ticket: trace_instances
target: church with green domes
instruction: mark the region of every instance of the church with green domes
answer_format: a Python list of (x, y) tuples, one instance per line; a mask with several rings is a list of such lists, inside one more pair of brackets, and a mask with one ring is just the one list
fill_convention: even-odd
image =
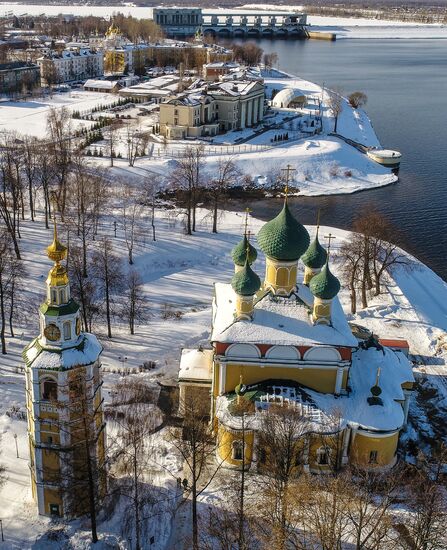
[[(297, 440), (297, 468), (314, 473), (325, 472), (351, 463), (364, 468), (390, 468), (396, 461), (401, 431), (405, 429), (414, 380), (411, 366), (404, 349), (400, 351), (349, 324), (338, 297), (342, 285), (331, 269), (330, 252), (320, 243), (318, 227), (312, 239), (308, 231), (293, 215), (286, 199), (281, 210), (274, 219), (264, 224), (257, 236), (257, 251), (247, 232), (231, 252), (235, 272), (230, 281), (216, 282), (213, 301), (210, 348), (184, 349), (181, 358), (179, 376), (181, 406), (199, 395), (215, 429), (218, 459), (231, 468), (261, 468), (265, 458), (262, 441), (263, 418), (278, 406), (290, 407), (302, 415), (307, 430)], [(265, 258), (265, 272), (261, 278), (255, 267), (260, 261), (261, 251)]]

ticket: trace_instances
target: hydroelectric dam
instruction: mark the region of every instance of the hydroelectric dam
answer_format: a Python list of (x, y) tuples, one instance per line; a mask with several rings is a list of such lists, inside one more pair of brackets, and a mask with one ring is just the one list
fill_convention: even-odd
[(237, 11), (220, 11), (212, 12), (208, 9), (205, 13), (199, 8), (153, 8), (153, 19), (163, 30), (167, 37), (182, 39), (200, 34), (214, 38), (270, 38), (295, 39), (320, 38), (334, 40), (335, 35), (310, 31), (308, 27), (306, 14), (293, 11), (260, 11), (253, 10), (241, 12)]

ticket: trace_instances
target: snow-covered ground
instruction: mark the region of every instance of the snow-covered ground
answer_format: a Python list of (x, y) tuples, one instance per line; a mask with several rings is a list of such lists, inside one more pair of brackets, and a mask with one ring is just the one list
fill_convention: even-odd
[[(96, 325), (95, 332), (104, 344), (103, 360), (105, 381), (104, 392), (107, 402), (111, 388), (120, 376), (109, 371), (125, 368), (136, 369), (145, 361), (156, 361), (157, 366), (147, 379), (176, 379), (181, 348), (207, 342), (211, 319), (211, 303), (214, 281), (229, 281), (234, 270), (229, 253), (243, 231), (244, 216), (240, 213), (222, 212), (218, 234), (211, 234), (208, 212), (200, 210), (198, 233), (192, 237), (184, 236), (179, 211), (156, 211), (157, 242), (152, 242), (148, 219), (144, 222), (146, 239), (136, 249), (135, 266), (143, 278), (144, 288), (152, 315), (144, 325), (138, 326), (135, 336), (129, 336), (126, 326), (117, 322), (112, 341), (106, 338), (104, 325)], [(47, 519), (37, 517), (31, 499), (27, 461), (26, 423), (15, 416), (6, 416), (13, 410), (24, 411), (25, 394), (23, 374), (16, 368), (22, 364), (21, 350), (38, 331), (37, 308), (43, 297), (45, 280), (50, 264), (43, 249), (51, 241), (51, 231), (45, 231), (41, 217), (36, 223), (23, 222), (21, 243), (27, 275), (25, 283), (26, 317), (21, 318), (15, 339), (8, 338), (8, 355), (2, 357), (0, 365), (0, 433), (2, 437), (0, 463), (7, 465), (8, 481), (0, 491), (0, 517), (3, 521), (6, 543), (0, 543), (0, 549), (55, 548), (44, 538), (35, 547), (32, 542), (41, 536), (51, 524)], [(445, 347), (447, 327), (447, 284), (428, 268), (412, 258), (412, 269), (399, 268), (394, 271), (381, 296), (372, 299), (369, 308), (349, 318), (372, 329), (381, 337), (407, 338), (411, 353), (436, 358), (436, 364), (418, 367), (439, 391), (447, 408), (447, 351)], [(158, 484), (165, 489), (179, 473), (179, 466), (170, 450), (162, 458)], [(99, 526), (101, 534), (120, 537), (120, 522), (109, 520)], [(126, 255), (122, 231), (119, 227), (117, 238), (112, 239), (114, 251), (124, 259)], [(337, 236), (334, 247), (336, 251), (349, 233), (338, 229), (322, 227), (321, 232), (331, 231)], [(183, 314), (180, 319), (163, 319), (161, 313), (168, 305)], [(87, 536), (84, 525), (78, 525), (78, 547), (84, 547)], [(112, 237), (112, 217), (101, 224), (101, 233)], [(253, 219), (249, 221), (251, 233), (257, 233), (263, 222)], [(348, 311), (349, 295), (343, 289), (340, 296), (343, 307)], [(263, 259), (253, 265), (261, 276), (264, 270)], [(161, 449), (165, 444), (161, 431), (157, 444)], [(169, 528), (164, 529), (160, 542), (169, 536)], [(17, 434), (19, 456), (17, 460), (14, 435)], [(340, 271), (335, 255), (334, 272)], [(314, 227), (309, 227), (310, 234), (314, 234)], [(67, 534), (73, 536), (71, 525)], [(122, 541), (123, 549), (127, 543)]]
[[(109, 94), (98, 93), (94, 92), (86, 92), (81, 89), (63, 93), (64, 92), (56, 93), (51, 97), (37, 98), (24, 101), (0, 101), (0, 132), (16, 132), (20, 134), (25, 134), (41, 138), (45, 137), (46, 133), (46, 121), (50, 108), (59, 109), (66, 107), (70, 112), (77, 111), (89, 111), (99, 105), (111, 105), (116, 103), (117, 98)], [(85, 125), (89, 126), (89, 122), (73, 120), (73, 129)]]
[[(301, 109), (274, 109), (266, 114), (264, 121), (270, 129), (248, 128), (223, 134), (202, 143), (205, 148), (205, 172), (211, 179), (220, 161), (231, 158), (242, 175), (253, 179), (261, 186), (275, 184), (281, 168), (290, 163), (295, 169), (293, 186), (299, 188), (302, 195), (311, 196), (350, 193), (387, 185), (399, 179), (390, 170), (376, 163), (340, 138), (330, 135), (335, 127), (335, 120), (328, 105), (329, 93), (316, 84), (276, 70), (264, 72), (267, 99), (284, 88), (292, 88), (307, 97), (307, 105)], [(134, 167), (129, 167), (125, 158), (127, 154), (127, 133), (122, 129), (121, 143), (114, 148), (123, 157), (115, 161), (115, 168), (109, 169), (111, 174), (121, 177), (141, 178), (151, 172), (166, 176), (185, 147), (201, 143), (197, 140), (171, 141), (162, 144), (156, 135), (148, 147), (147, 156), (138, 158)], [(338, 120), (337, 133), (367, 147), (381, 147), (380, 143), (366, 113), (360, 109), (353, 109), (344, 98), (343, 108)], [(92, 152), (102, 150), (105, 156), (91, 160), (109, 170), (107, 133), (105, 129), (105, 140), (89, 147)], [(320, 133), (314, 135), (318, 102), (322, 97), (322, 128)], [(154, 124), (153, 115), (142, 117), (134, 115), (143, 130)], [(286, 134), (290, 137), (287, 141), (273, 142), (273, 138)], [(125, 112), (129, 114), (139, 110), (137, 106)]]

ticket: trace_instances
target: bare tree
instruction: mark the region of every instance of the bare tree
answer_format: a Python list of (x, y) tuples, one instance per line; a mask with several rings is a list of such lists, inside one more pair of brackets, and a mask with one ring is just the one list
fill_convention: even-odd
[(61, 109), (50, 108), (47, 118), (47, 154), (52, 156), (55, 167), (54, 173), (57, 184), (58, 204), (62, 217), (64, 217), (68, 184), (68, 178), (71, 162), (71, 139), (72, 135), (71, 118), (70, 112), (64, 107)]
[(389, 516), (390, 510), (395, 501), (396, 493), (400, 486), (401, 478), (401, 469), (391, 471), (381, 472), (377, 470), (367, 470), (353, 467), (346, 475), (346, 515), (349, 521), (348, 529), (352, 534), (356, 550), (362, 550), (366, 548), (370, 550), (380, 550), (384, 548), (392, 548), (393, 542), (392, 523)]
[(128, 253), (128, 260), (130, 265), (133, 265), (133, 254), (134, 248), (142, 236), (141, 230), (142, 214), (144, 209), (140, 192), (131, 183), (121, 182), (121, 186), (119, 192), (118, 191), (121, 204), (121, 217), (124, 233), (124, 237)]
[(140, 276), (137, 271), (131, 269), (126, 280), (124, 294), (124, 301), (122, 307), (122, 314), (127, 320), (130, 332), (131, 335), (135, 334), (135, 326), (138, 322), (142, 322), (147, 319), (149, 314), (146, 300), (143, 289), (143, 284)]
[(28, 195), (30, 215), (32, 221), (34, 221), (35, 211), (34, 198), (35, 188), (37, 180), (37, 175), (39, 166), (38, 151), (38, 139), (27, 136), (24, 138), (23, 151), (24, 160), (23, 164), (26, 180), (28, 187)]
[(87, 267), (88, 247), (90, 240), (94, 240), (96, 234), (100, 216), (104, 213), (108, 196), (106, 182), (99, 171), (92, 172), (86, 170), (82, 158), (78, 155), (73, 161), (73, 169), (67, 199), (68, 212), (67, 213), (67, 221), (75, 228), (77, 237), (80, 237), (83, 255), (83, 276), (88, 277)]
[(218, 160), (216, 175), (210, 181), (207, 189), (212, 205), (212, 215), (213, 223), (212, 232), (217, 234), (218, 216), (218, 211), (222, 201), (225, 197), (228, 191), (229, 186), (234, 182), (240, 173), (236, 166), (235, 161), (231, 158), (223, 158), (223, 157)]
[(333, 90), (327, 90), (328, 98), (328, 105), (331, 110), (333, 116), (335, 120), (334, 125), (334, 132), (337, 133), (337, 129), (339, 117), (343, 110), (343, 98), (340, 90), (335, 89)]
[(184, 466), (190, 476), (190, 486), (192, 517), (192, 550), (199, 550), (199, 528), (197, 504), (199, 495), (205, 490), (219, 469), (219, 465), (210, 473), (207, 466), (210, 458), (214, 456), (216, 449), (216, 439), (211, 425), (206, 414), (204, 414), (203, 401), (199, 396), (190, 396), (180, 406), (183, 413), (183, 424), (182, 429), (175, 428), (170, 431), (173, 444), (178, 450), (184, 461)]
[(142, 197), (145, 203), (147, 203), (151, 210), (151, 216), (150, 220), (152, 232), (152, 239), (155, 243), (156, 239), (155, 212), (157, 197), (160, 191), (162, 186), (162, 182), (161, 178), (153, 174), (149, 174), (143, 181)]
[(196, 208), (199, 196), (199, 189), (201, 185), (201, 173), (204, 162), (204, 148), (202, 144), (201, 146), (188, 146), (183, 152), (181, 157), (177, 162), (177, 166), (170, 178), (171, 185), (176, 190), (178, 199), (185, 208), (186, 212), (186, 234), (191, 235), (196, 229)]
[(290, 540), (294, 538), (297, 524), (299, 518), (296, 507), (291, 504), (294, 500), (293, 495), (296, 491), (294, 480), (301, 474), (303, 465), (306, 445), (306, 437), (309, 430), (309, 422), (298, 409), (291, 407), (271, 404), (263, 415), (261, 428), (259, 434), (260, 466), (266, 477), (264, 483), (263, 494), (259, 507), (259, 513), (263, 523), (264, 539), (269, 543), (275, 543), (275, 547), (281, 550), (287, 548)]
[(13, 322), (15, 311), (16, 299), (19, 289), (20, 282), (23, 272), (21, 261), (17, 259), (14, 253), (9, 235), (4, 229), (0, 234), (0, 337), (2, 354), (7, 354), (5, 334), (7, 323), (9, 323), (10, 332), (12, 337), (14, 337)]
[(306, 490), (301, 492), (301, 499), (303, 516), (302, 524), (309, 537), (313, 542), (313, 546), (326, 550), (342, 550), (344, 542), (349, 539), (349, 520), (347, 516), (347, 500), (345, 496), (349, 481), (344, 475), (320, 475), (313, 478), (306, 486)]
[(381, 282), (385, 273), (391, 273), (393, 268), (399, 265), (409, 267), (410, 263), (408, 257), (404, 255), (398, 246), (392, 240), (396, 241), (400, 238), (398, 229), (385, 217), (381, 213), (369, 207), (368, 210), (363, 212), (354, 222), (353, 229), (363, 236), (364, 244), (364, 255), (369, 257), (365, 259), (364, 264), (367, 268), (364, 275), (365, 281), (362, 287), (372, 288), (371, 271), (374, 279), (375, 296), (379, 295), (381, 291)]
[(127, 477), (120, 485), (120, 494), (129, 499), (131, 506), (131, 515), (133, 520), (135, 536), (135, 549), (139, 550), (145, 546), (142, 542), (142, 534), (144, 522), (144, 507), (151, 502), (152, 497), (147, 484), (147, 464), (150, 459), (152, 449), (150, 437), (156, 426), (153, 408), (141, 398), (147, 393), (144, 381), (129, 383), (125, 382), (119, 385), (118, 390), (128, 396), (126, 401), (129, 401), (128, 394), (132, 394), (132, 399), (116, 411), (121, 413), (114, 416), (114, 420), (117, 426), (117, 452), (119, 456), (118, 467), (120, 474)]
[(104, 300), (108, 337), (112, 339), (112, 325), (111, 320), (112, 316), (113, 294), (119, 292), (123, 287), (123, 275), (121, 267), (121, 262), (117, 255), (113, 253), (113, 247), (112, 243), (109, 239), (104, 238), (93, 255), (93, 271), (95, 279), (98, 281), (98, 290)]
[(17, 259), (21, 259), (20, 249), (18, 243), (18, 239), (20, 239), (20, 215), (22, 195), (22, 181), (21, 177), (23, 164), (22, 165), (23, 158), (20, 150), (12, 145), (18, 138), (13, 134), (5, 135), (0, 147), (0, 214), (12, 242)]
[(348, 100), (351, 106), (356, 109), (360, 108), (366, 105), (367, 101), (367, 95), (363, 92), (359, 91), (351, 93), (348, 97)]
[(357, 310), (357, 288), (360, 277), (360, 269), (362, 264), (363, 254), (363, 244), (361, 239), (357, 236), (352, 236), (352, 238), (348, 241), (343, 242), (339, 251), (339, 256), (342, 266), (342, 271), (344, 278), (347, 283), (350, 293), (351, 313), (355, 314)]
[(120, 119), (116, 119), (107, 127), (108, 141), (109, 146), (110, 166), (113, 167), (114, 165), (114, 159), (116, 156), (116, 151), (119, 140), (120, 130), (122, 126), (122, 122)]
[(128, 122), (126, 131), (127, 153), (129, 166), (134, 166), (137, 157), (143, 155), (148, 142), (148, 133), (141, 130), (140, 125), (134, 126)]
[(447, 451), (445, 445), (442, 445), (430, 456), (419, 453), (419, 467), (414, 469), (414, 478), (410, 486), (411, 513), (405, 524), (407, 536), (402, 539), (402, 546), (407, 550), (439, 550), (447, 547), (447, 535), (445, 527), (447, 518), (447, 499), (443, 474), (447, 460)]
[(83, 253), (81, 248), (76, 246), (69, 246), (68, 266), (72, 285), (71, 286), (73, 297), (79, 302), (81, 309), (81, 315), (85, 331), (92, 331), (93, 320), (100, 314), (100, 304), (98, 294), (98, 290), (96, 287), (95, 281), (92, 277), (88, 278), (84, 277), (84, 268)]

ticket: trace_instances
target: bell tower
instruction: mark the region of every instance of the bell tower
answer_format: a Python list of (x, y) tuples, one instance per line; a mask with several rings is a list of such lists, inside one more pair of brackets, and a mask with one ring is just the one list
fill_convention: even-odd
[[(73, 517), (85, 512), (86, 495), (89, 489), (82, 461), (88, 447), (96, 472), (103, 471), (105, 440), (105, 433), (102, 409), (100, 359), (102, 347), (94, 335), (82, 331), (79, 306), (71, 297), (69, 276), (63, 262), (67, 255), (67, 249), (59, 240), (55, 222), (53, 241), (47, 248), (47, 256), (54, 262), (46, 280), (46, 298), (39, 308), (40, 333), (24, 350), (27, 416), (32, 493), (40, 515)], [(105, 475), (95, 475), (96, 493), (99, 499), (105, 490)]]

